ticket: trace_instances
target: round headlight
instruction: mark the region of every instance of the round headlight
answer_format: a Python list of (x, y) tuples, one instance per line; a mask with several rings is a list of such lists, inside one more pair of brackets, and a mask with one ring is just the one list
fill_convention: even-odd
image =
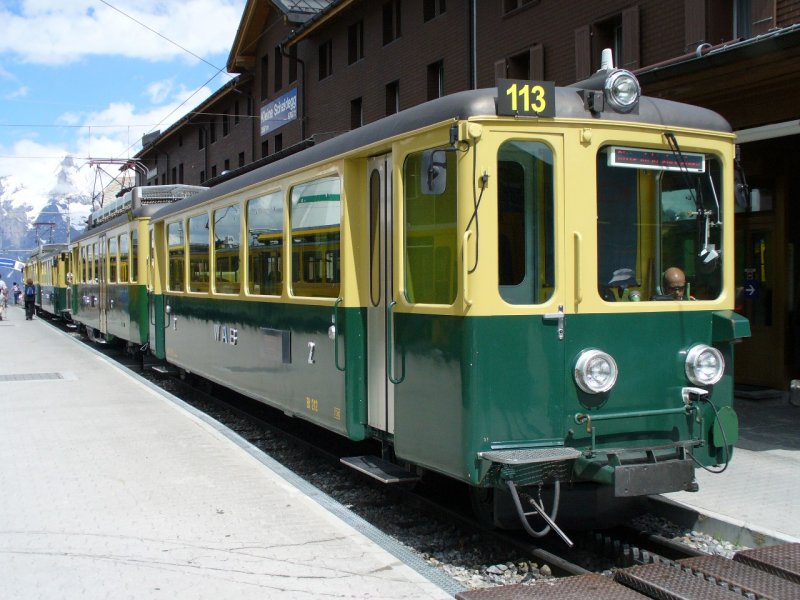
[(624, 70), (616, 70), (609, 75), (605, 82), (604, 87), (606, 99), (613, 109), (619, 112), (630, 112), (636, 105), (640, 97), (641, 91), (638, 81), (634, 75), (628, 71)]
[(691, 347), (686, 358), (685, 369), (687, 377), (691, 383), (701, 386), (706, 386), (713, 385), (719, 382), (724, 372), (725, 366), (724, 358), (719, 350), (710, 346), (701, 344)]
[(609, 391), (615, 384), (618, 373), (617, 364), (609, 354), (596, 349), (582, 351), (577, 360), (574, 371), (575, 382), (581, 390), (588, 393), (596, 394)]

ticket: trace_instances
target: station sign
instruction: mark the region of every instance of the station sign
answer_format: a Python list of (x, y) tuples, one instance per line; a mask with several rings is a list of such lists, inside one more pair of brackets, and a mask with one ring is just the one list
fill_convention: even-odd
[(260, 114), (260, 123), (261, 137), (274, 132), (289, 123), (297, 119), (298, 115), (298, 91), (296, 87), (285, 94), (270, 102), (261, 107)]

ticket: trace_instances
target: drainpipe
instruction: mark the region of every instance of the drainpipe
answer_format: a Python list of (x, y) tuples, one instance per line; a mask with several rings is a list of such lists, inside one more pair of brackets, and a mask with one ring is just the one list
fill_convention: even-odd
[(469, 35), (470, 71), (469, 75), (470, 83), (470, 89), (477, 89), (477, 18), (476, 14), (477, 8), (477, 0), (471, 0), (469, 11)]

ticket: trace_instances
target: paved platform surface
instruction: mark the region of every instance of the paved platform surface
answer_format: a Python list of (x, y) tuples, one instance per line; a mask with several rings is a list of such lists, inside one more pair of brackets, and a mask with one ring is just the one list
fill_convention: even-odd
[(104, 598), (240, 598), (387, 598), (449, 598), (453, 595), (385, 548), (367, 523), (348, 524), (313, 498), (313, 491), (299, 489), (279, 466), (248, 451), (249, 444), (225, 432), (176, 399), (145, 383), (40, 320), (26, 321), (22, 310), (11, 305), (0, 325), (0, 515), (0, 597), (17, 599)]
[[(0, 597), (17, 598), (386, 598), (450, 598), (459, 590), (457, 584), (347, 513), (245, 442), (170, 395), (137, 378), (38, 319), (25, 321), (22, 309), (11, 306), (0, 326), (0, 563)], [(741, 434), (731, 465), (721, 476), (698, 471), (700, 492), (667, 494), (667, 500), (694, 508), (704, 519), (730, 527), (719, 534), (728, 538), (737, 527), (751, 535), (747, 545), (800, 540), (800, 432), (795, 428), (800, 412), (786, 394), (766, 399), (736, 398)]]
[(698, 470), (697, 477), (701, 490), (696, 493), (683, 492), (663, 495), (668, 499), (693, 507), (710, 517), (739, 527), (745, 532), (751, 532), (752, 542), (742, 541), (748, 545), (774, 541), (800, 542), (800, 426), (800, 408), (791, 403), (789, 393), (765, 395), (763, 399), (736, 397), (733, 405), (739, 417), (740, 435), (730, 465), (724, 473), (717, 475)]

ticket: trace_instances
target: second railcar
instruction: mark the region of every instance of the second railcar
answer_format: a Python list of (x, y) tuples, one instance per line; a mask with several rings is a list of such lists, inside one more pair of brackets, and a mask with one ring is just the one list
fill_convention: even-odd
[(70, 243), (71, 262), (74, 266), (72, 308), (73, 318), (91, 339), (102, 342), (118, 339), (133, 347), (142, 347), (148, 343), (148, 284), (150, 249), (148, 228), (150, 216), (164, 204), (189, 197), (205, 189), (199, 186), (173, 185), (161, 185), (132, 188), (91, 214), (86, 230)]

